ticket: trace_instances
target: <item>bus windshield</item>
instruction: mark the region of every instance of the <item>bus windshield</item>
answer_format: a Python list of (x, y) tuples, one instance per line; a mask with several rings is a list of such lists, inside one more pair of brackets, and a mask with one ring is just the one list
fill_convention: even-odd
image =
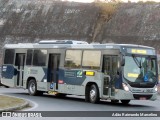
[(125, 56), (124, 74), (125, 79), (129, 82), (137, 82), (135, 83), (150, 82), (155, 83), (156, 81), (156, 58), (154, 58), (150, 56), (137, 56), (131, 55), (133, 56)]

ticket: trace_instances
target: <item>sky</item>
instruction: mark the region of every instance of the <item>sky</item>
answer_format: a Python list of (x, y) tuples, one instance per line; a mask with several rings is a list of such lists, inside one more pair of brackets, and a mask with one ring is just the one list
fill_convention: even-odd
[[(160, 0), (120, 0), (124, 2), (132, 1), (131, 2), (139, 2), (140, 1), (146, 2), (146, 1), (155, 1), (155, 2), (160, 2)], [(91, 3), (91, 2), (94, 2), (94, 0), (63, 0), (63, 1), (75, 1), (75, 2)], [(101, 0), (101, 1), (105, 1), (105, 0)], [(108, 1), (110, 1), (108, 0)], [(107, 0), (106, 0), (107, 1)]]

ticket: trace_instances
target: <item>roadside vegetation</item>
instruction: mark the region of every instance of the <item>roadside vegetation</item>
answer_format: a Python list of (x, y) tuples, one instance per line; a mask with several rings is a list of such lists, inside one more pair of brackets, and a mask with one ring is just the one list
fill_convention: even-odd
[(0, 110), (9, 108), (16, 107), (16, 106), (24, 104), (25, 102), (23, 99), (12, 97), (0, 95)]
[(103, 2), (97, 2), (95, 3), (97, 7), (98, 6), (100, 9), (100, 17), (103, 18), (104, 21), (109, 21), (112, 17), (112, 16), (116, 11), (119, 4), (120, 3), (114, 2), (105, 3)]
[(111, 19), (114, 14), (115, 14), (117, 9), (119, 5), (119, 3), (117, 2), (108, 2), (110, 3), (102, 2), (95, 2), (95, 6), (97, 6), (100, 10), (97, 20), (94, 31), (93, 36), (93, 43), (96, 39), (97, 35), (99, 35), (103, 28), (103, 25)]

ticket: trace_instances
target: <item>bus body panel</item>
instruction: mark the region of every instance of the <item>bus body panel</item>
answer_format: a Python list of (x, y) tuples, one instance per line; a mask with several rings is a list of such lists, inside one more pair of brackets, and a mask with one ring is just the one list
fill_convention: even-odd
[[(68, 45), (40, 44), (30, 44), (26, 45), (22, 44), (14, 44), (12, 45), (6, 45), (4, 51), (7, 49), (15, 49), (13, 64), (3, 64), (2, 69), (2, 79), (1, 81), (4, 85), (12, 87), (22, 87), (28, 90), (28, 83), (30, 79), (35, 79), (37, 86), (37, 90), (47, 92), (51, 91), (59, 93), (79, 95), (85, 95), (85, 89), (89, 83), (96, 84), (98, 88), (99, 92), (99, 97), (103, 99), (120, 100), (126, 100), (141, 99), (146, 98), (150, 100), (156, 100), (156, 94), (155, 87), (149, 88), (137, 88), (131, 87), (128, 83), (129, 92), (125, 91), (122, 85), (124, 82), (127, 83), (124, 77), (123, 68), (125, 67), (121, 66), (121, 62), (124, 58), (122, 57), (133, 54), (136, 54), (140, 56), (152, 56), (156, 56), (154, 48), (148, 47), (147, 46), (131, 45), (106, 44), (100, 45)], [(83, 52), (89, 50), (94, 52), (96, 50), (101, 52), (100, 65), (100, 69), (86, 68), (82, 68), (82, 59), (81, 62), (81, 68), (71, 68), (65, 67), (65, 59), (67, 50), (81, 50), (83, 54)], [(45, 50), (46, 52), (45, 65), (41, 66), (31, 65), (26, 65), (27, 57), (27, 50)], [(114, 70), (114, 67), (118, 66), (119, 63), (120, 69), (116, 68), (115, 71), (109, 71), (109, 73), (105, 72), (105, 70)], [(104, 69), (104, 61), (106, 61), (106, 67), (110, 67), (113, 69)], [(133, 77), (137, 76), (137, 74), (129, 73), (129, 75)], [(38, 59), (44, 59), (42, 57)], [(34, 56), (32, 52), (32, 57)], [(118, 63), (115, 65), (113, 64)], [(33, 64), (33, 58), (32, 59)]]
[(16, 70), (13, 65), (3, 65), (2, 68), (2, 74), (1, 83), (7, 86), (12, 87), (16, 87), (15, 84), (16, 83), (15, 79), (16, 75)]
[(59, 93), (71, 94), (76, 95), (85, 95), (85, 86), (75, 85), (71, 85), (67, 84), (69, 85), (65, 84), (59, 84), (58, 94)]

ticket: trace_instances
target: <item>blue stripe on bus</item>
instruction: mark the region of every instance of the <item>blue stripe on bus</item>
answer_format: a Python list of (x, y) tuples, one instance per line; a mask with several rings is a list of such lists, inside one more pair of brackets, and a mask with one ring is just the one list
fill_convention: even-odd
[[(81, 70), (69, 70), (59, 69), (59, 71), (53, 71), (56, 72), (58, 79), (56, 80), (59, 80), (64, 81), (62, 82), (68, 84), (73, 85), (81, 85), (84, 81), (86, 78), (86, 77), (84, 74), (83, 75)], [(50, 75), (52, 74), (50, 70), (48, 69), (43, 69), (45, 74), (45, 77), (43, 79), (47, 78), (47, 82), (50, 82), (51, 77)], [(54, 82), (56, 82), (55, 80)]]
[(42, 80), (43, 81), (45, 79), (47, 79), (47, 74), (48, 68), (43, 68), (44, 74), (45, 74)]
[(2, 68), (2, 76), (3, 78), (12, 79), (14, 75), (17, 75), (17, 71), (14, 67), (13, 65), (3, 65)]

